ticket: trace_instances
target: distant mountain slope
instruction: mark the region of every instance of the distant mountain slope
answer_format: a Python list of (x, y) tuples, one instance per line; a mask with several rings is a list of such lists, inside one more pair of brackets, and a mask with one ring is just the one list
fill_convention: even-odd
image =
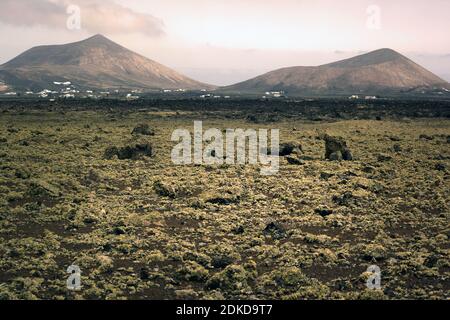
[(179, 88), (188, 89), (196, 89), (211, 88), (212, 86), (198, 82), (180, 74), (171, 69), (131, 51), (115, 43), (100, 34), (82, 41), (63, 45), (55, 45), (35, 47), (23, 53), (0, 67), (0, 80), (12, 87), (25, 89), (40, 89), (47, 88), (55, 81), (70, 81), (80, 87), (110, 89), (118, 88), (143, 89), (175, 89)]
[(412, 90), (416, 89), (438, 87), (450, 87), (447, 82), (400, 54), (390, 49), (382, 49), (341, 61), (315, 67), (291, 67), (279, 69), (240, 83), (220, 89), (226, 91), (235, 91), (251, 93), (259, 93), (267, 91), (278, 91), (282, 90), (290, 93), (317, 94), (327, 94), (378, 93)]

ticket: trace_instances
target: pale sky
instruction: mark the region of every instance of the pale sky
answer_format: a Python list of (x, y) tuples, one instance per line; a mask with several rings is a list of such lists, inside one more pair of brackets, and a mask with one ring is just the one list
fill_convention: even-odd
[[(450, 77), (450, 37), (449, 0), (224, 0), (14, 0), (0, 0), (0, 63), (4, 63), (23, 51), (33, 46), (45, 44), (57, 44), (77, 41), (100, 32), (112, 40), (198, 80), (219, 85), (235, 83), (277, 68), (298, 65), (317, 65), (342, 59), (376, 49), (389, 47), (405, 55), (449, 81)], [(69, 30), (66, 23), (70, 15), (66, 11), (70, 5), (78, 5), (80, 9), (80, 29)]]

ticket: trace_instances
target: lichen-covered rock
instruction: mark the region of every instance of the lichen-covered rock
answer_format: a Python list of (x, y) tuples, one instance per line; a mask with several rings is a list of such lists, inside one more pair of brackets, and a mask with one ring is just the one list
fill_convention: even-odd
[(328, 158), (329, 160), (334, 161), (341, 161), (343, 160), (343, 156), (341, 152), (342, 151), (337, 151), (332, 153), (331, 153), (329, 157)]
[(183, 264), (185, 265), (178, 270), (177, 271), (177, 276), (180, 278), (188, 281), (201, 282), (205, 281), (208, 278), (209, 272), (206, 268), (199, 264), (194, 261), (187, 261)]
[(302, 146), (300, 143), (291, 141), (290, 142), (282, 143), (280, 144), (279, 151), (279, 156), (288, 156), (295, 153), (295, 154), (300, 155), (303, 151)]
[(153, 185), (153, 189), (156, 193), (157, 194), (164, 197), (175, 198), (177, 194), (176, 190), (173, 187), (168, 185), (164, 183), (159, 180), (156, 180)]
[(269, 235), (273, 238), (276, 239), (281, 239), (286, 237), (286, 230), (281, 224), (274, 222), (270, 222), (265, 228), (263, 232), (264, 234)]
[(333, 212), (334, 211), (330, 209), (325, 207), (320, 207), (315, 209), (315, 212), (321, 216), (324, 217), (331, 215)]
[(280, 269), (274, 272), (273, 279), (278, 286), (285, 288), (295, 288), (304, 286), (309, 284), (311, 280), (307, 276), (303, 274), (299, 268), (295, 267), (292, 267), (284, 269)]
[(236, 265), (228, 265), (222, 272), (217, 273), (208, 280), (206, 286), (208, 290), (220, 289), (226, 292), (230, 292), (236, 291), (248, 286), (247, 281), (248, 276), (246, 270), (242, 266)]
[(347, 145), (346, 141), (341, 137), (333, 137), (327, 134), (322, 137), (325, 142), (326, 151), (325, 152), (325, 158), (331, 160), (340, 160), (341, 156), (342, 159), (348, 161), (353, 160), (353, 156), (350, 150)]
[(400, 152), (402, 151), (402, 147), (398, 144), (395, 144), (393, 147), (394, 152)]
[(141, 144), (137, 144), (133, 146), (127, 146), (119, 148), (114, 146), (106, 149), (103, 156), (107, 159), (112, 159), (115, 155), (119, 160), (124, 160), (128, 159), (135, 160), (142, 158), (144, 156), (149, 157), (153, 156), (153, 148), (151, 144), (147, 143), (143, 143)]
[(155, 134), (154, 130), (151, 129), (148, 124), (140, 124), (133, 129), (131, 134), (134, 135), (144, 135), (151, 136), (155, 135)]
[(298, 157), (287, 156), (286, 159), (289, 164), (294, 165), (302, 165), (306, 163), (301, 159), (296, 158)]
[(377, 160), (380, 162), (383, 162), (392, 160), (392, 157), (390, 155), (384, 154), (380, 154), (377, 156)]

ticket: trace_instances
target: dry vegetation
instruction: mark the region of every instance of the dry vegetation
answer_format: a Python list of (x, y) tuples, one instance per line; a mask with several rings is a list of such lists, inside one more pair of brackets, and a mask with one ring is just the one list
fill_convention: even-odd
[[(449, 299), (449, 226), (450, 118), (433, 118), (333, 119), (311, 121), (302, 117), (277, 117), (262, 121), (234, 111), (224, 112), (142, 109), (111, 110), (30, 109), (4, 108), (0, 115), (0, 299), (211, 299), (215, 298), (264, 299), (403, 299)], [(204, 128), (280, 128), (281, 140), (301, 143), (302, 151), (298, 162), (282, 157), (279, 175), (262, 177), (257, 166), (174, 166), (170, 160), (171, 143), (170, 136), (174, 128), (192, 128), (194, 120), (204, 120)], [(325, 161), (325, 143), (319, 137), (325, 133), (344, 138), (352, 153), (353, 161)], [(105, 150), (114, 147), (139, 146), (152, 145), (151, 152), (121, 159), (115, 154), (105, 158)], [(66, 290), (66, 268), (73, 263), (81, 266), (83, 290), (76, 292)], [(374, 263), (382, 270), (382, 290), (371, 291), (365, 288), (366, 268)], [(141, 123), (149, 125), (151, 135), (130, 134)]]

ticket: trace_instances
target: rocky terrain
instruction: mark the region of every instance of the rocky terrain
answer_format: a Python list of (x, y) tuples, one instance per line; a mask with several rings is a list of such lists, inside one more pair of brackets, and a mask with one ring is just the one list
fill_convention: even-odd
[[(416, 101), (355, 102), (344, 100), (286, 101), (230, 101), (226, 104), (192, 100), (115, 102), (107, 101), (0, 101), (0, 299), (359, 299), (450, 299), (449, 239), (450, 102)], [(192, 129), (194, 120), (203, 120), (204, 128), (278, 128), (283, 146), (279, 174), (261, 177), (258, 166), (198, 166), (174, 166), (170, 159), (172, 131), (176, 128)], [(66, 288), (67, 267), (74, 263), (81, 268), (82, 291), (71, 291)], [(378, 265), (382, 271), (381, 290), (366, 289), (367, 267)]]

